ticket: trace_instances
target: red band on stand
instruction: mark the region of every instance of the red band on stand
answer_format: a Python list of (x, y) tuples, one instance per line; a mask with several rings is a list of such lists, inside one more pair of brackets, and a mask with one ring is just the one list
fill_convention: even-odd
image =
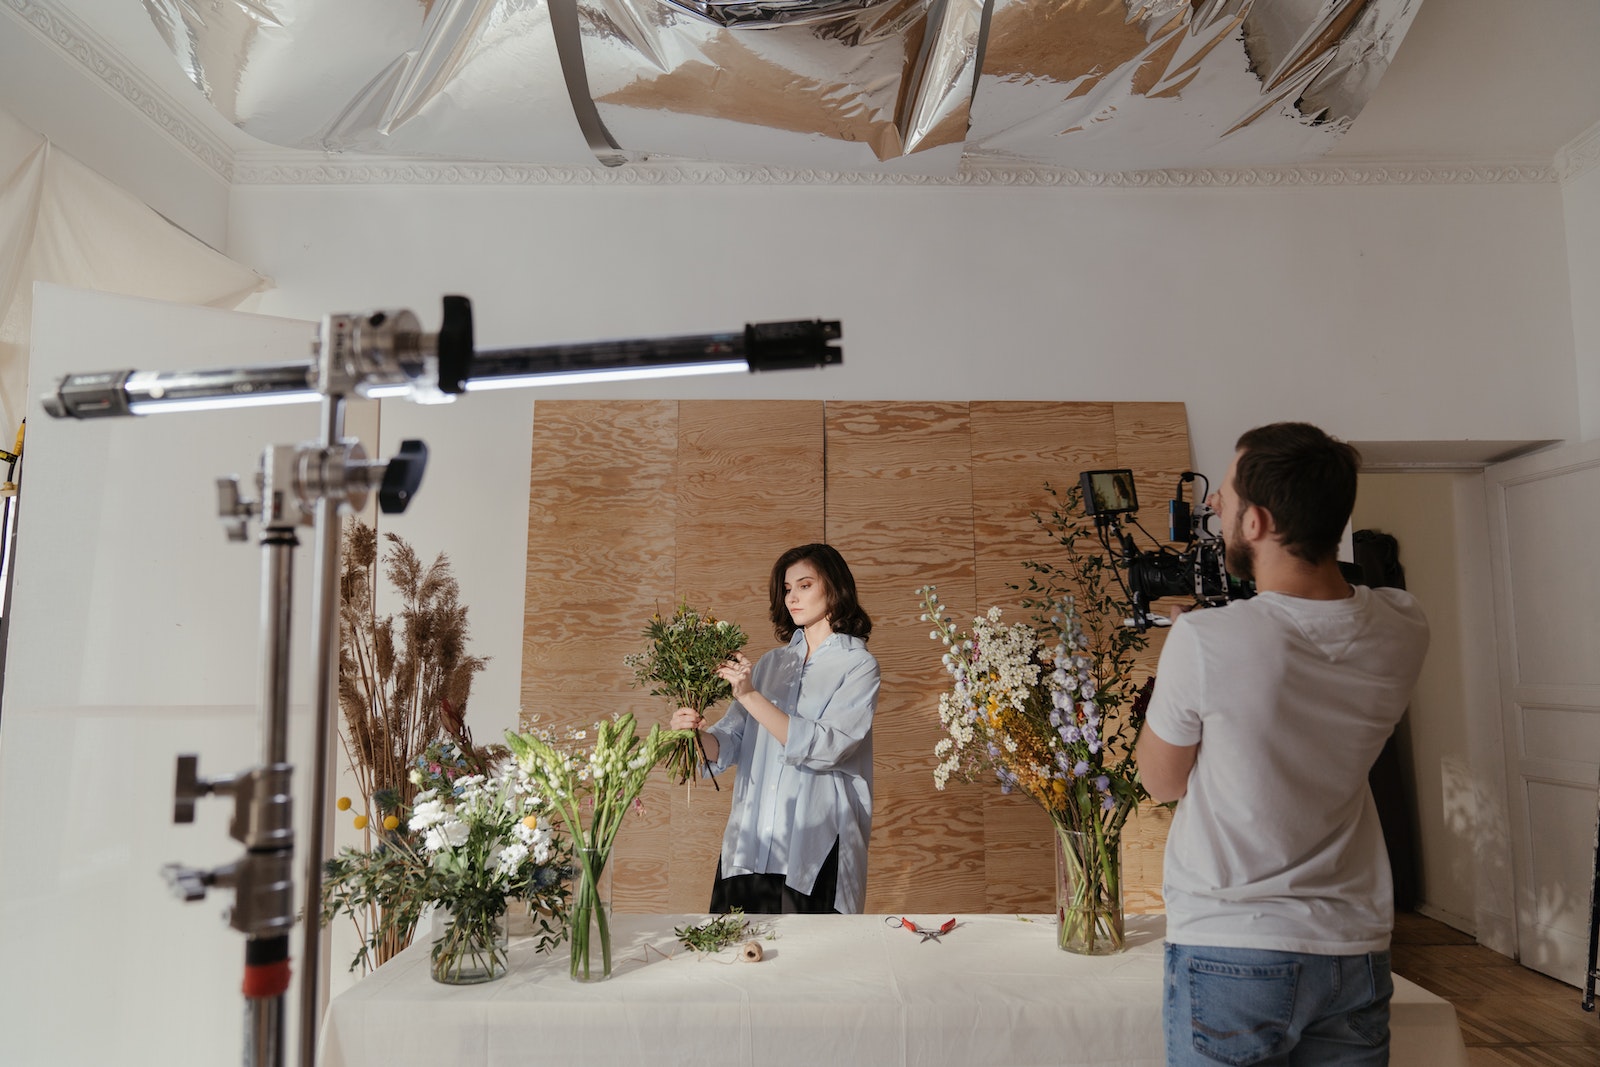
[(255, 998), (275, 997), (287, 991), (290, 983), (290, 966), (288, 960), (271, 963), (245, 966), (243, 993), (246, 997)]

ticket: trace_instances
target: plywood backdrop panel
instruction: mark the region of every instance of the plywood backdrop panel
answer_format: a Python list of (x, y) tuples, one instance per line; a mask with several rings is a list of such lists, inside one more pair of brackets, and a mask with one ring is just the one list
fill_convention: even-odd
[[(1009, 617), (1022, 618), (1023, 561), (1060, 552), (1030, 517), (1049, 506), (1046, 481), (1064, 491), (1085, 468), (1132, 467), (1152, 534), (1165, 536), (1165, 502), (1189, 458), (1183, 405), (1020, 402), (543, 402), (536, 407), (523, 688), (525, 713), (542, 712), (544, 723), (585, 723), (614, 710), (631, 709), (646, 722), (665, 720), (671, 708), (635, 688), (621, 658), (642, 647), (640, 632), (652, 611), (670, 612), (680, 599), (741, 623), (750, 635), (752, 657), (773, 646), (765, 586), (773, 559), (791, 545), (826, 539), (848, 559), (875, 627), (870, 644), (884, 680), (874, 729), (875, 809), (866, 908), (874, 912), (1049, 911), (1053, 849), (1048, 822), (1035, 806), (986, 782), (932, 788), (933, 748), (940, 736), (936, 700), (947, 683), (914, 590), (932, 583), (958, 621), (998, 603)], [(632, 911), (695, 912), (707, 902), (732, 782), (719, 792), (703, 782), (690, 799), (661, 776), (646, 791), (643, 814), (626, 830), (617, 854), (617, 906)], [(1126, 902), (1130, 911), (1160, 910), (1160, 858), (1168, 813), (1152, 808), (1130, 821), (1124, 844)], [(1157, 632), (1146, 661), (1152, 669), (1161, 636)]]
[(881, 690), (874, 722), (874, 824), (868, 864), (867, 911), (969, 910), (978, 904), (974, 875), (981, 867), (980, 813), (952, 796), (938, 797), (931, 788), (930, 755), (939, 735), (938, 715), (929, 715), (944, 684), (937, 654), (918, 618), (918, 586), (935, 583), (958, 605), (970, 604), (973, 575), (970, 423), (966, 404), (853, 402), (828, 404), (827, 538), (849, 561), (863, 605), (875, 620), (870, 646), (880, 666)]
[[(672, 588), (678, 598), (740, 624), (751, 640), (746, 652), (753, 660), (777, 644), (770, 619), (768, 581), (773, 562), (787, 548), (822, 540), (823, 468), (823, 404), (819, 401), (762, 401), (742, 403), (699, 401), (679, 403), (676, 564)], [(670, 833), (653, 839), (635, 832), (621, 843), (628, 852), (665, 849), (668, 864), (664, 882), (650, 898), (658, 912), (701, 912), (707, 907), (731, 795), (732, 775), (726, 776), (719, 789), (702, 782), (690, 796), (686, 789), (668, 787), (665, 775), (658, 775), (646, 795), (647, 805), (670, 808)], [(713, 722), (725, 711), (725, 704), (706, 715)]]

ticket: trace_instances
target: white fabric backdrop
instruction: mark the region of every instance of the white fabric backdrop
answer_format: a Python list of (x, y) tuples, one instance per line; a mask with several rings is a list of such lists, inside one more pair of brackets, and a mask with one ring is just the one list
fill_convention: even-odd
[(0, 447), (9, 448), (27, 408), (27, 374), (33, 282), (42, 281), (129, 295), (223, 308), (235, 308), (247, 297), (272, 283), (197, 240), (0, 109)]

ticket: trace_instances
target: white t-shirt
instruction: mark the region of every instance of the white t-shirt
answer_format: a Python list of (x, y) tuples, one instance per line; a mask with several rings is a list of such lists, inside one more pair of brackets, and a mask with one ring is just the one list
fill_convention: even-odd
[(1177, 944), (1250, 948), (1348, 956), (1387, 948), (1393, 923), (1392, 882), (1381, 828), (1368, 785), (1368, 773), (1407, 705), (1428, 644), (1428, 625), (1415, 599), (1402, 590), (1356, 587), (1351, 598), (1326, 602), (1273, 593), (1182, 616), (1170, 630), (1160, 660), (1146, 727), (1171, 744), (1201, 746), (1168, 836), (1164, 873), (1168, 941)]

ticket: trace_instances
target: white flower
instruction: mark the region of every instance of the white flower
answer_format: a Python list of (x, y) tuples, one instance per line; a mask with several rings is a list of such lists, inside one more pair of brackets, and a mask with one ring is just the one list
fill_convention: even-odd
[(500, 849), (498, 856), (494, 857), (493, 861), (499, 873), (512, 876), (529, 856), (529, 850), (527, 846), (519, 842), (508, 845)]
[(446, 815), (442, 801), (435, 799), (422, 800), (419, 794), (419, 800), (414, 803), (412, 815), (408, 823), (409, 829), (415, 832), (425, 831), (443, 821)]

